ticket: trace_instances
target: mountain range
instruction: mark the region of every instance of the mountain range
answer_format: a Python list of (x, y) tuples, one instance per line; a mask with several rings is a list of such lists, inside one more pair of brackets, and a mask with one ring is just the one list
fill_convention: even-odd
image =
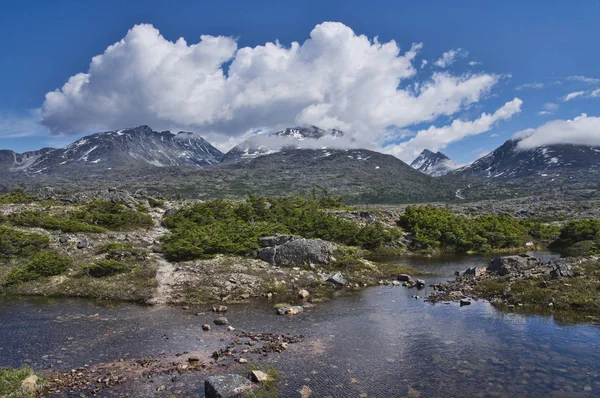
[(257, 134), (224, 154), (198, 134), (186, 132), (153, 131), (148, 125), (100, 133), (84, 137), (61, 149), (45, 148), (20, 154), (9, 150), (0, 150), (0, 190), (46, 186), (58, 186), (67, 190), (111, 186), (170, 193), (179, 191), (194, 197), (239, 197), (248, 193), (279, 195), (310, 191), (317, 186), (331, 193), (346, 197), (349, 202), (382, 203), (397, 203), (421, 201), (469, 199), (561, 192), (571, 195), (578, 193), (597, 195), (599, 186), (600, 147), (568, 145), (553, 145), (527, 149), (521, 148), (518, 140), (509, 140), (492, 152), (469, 165), (459, 168), (443, 153), (425, 150), (409, 165), (392, 156), (365, 149), (339, 149), (347, 139), (341, 130), (326, 130), (313, 126), (292, 127), (270, 134)]

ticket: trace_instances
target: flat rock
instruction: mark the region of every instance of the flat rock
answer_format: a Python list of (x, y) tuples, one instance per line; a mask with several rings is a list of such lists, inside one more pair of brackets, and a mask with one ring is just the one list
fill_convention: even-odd
[(239, 374), (229, 374), (225, 375), (210, 376), (205, 381), (205, 398), (235, 398), (240, 397), (245, 393), (252, 389), (252, 382)]
[(258, 370), (255, 370), (251, 372), (251, 377), (253, 382), (259, 383), (263, 383), (267, 382), (271, 379), (270, 378), (268, 374), (262, 371)]
[(215, 325), (223, 326), (224, 325), (228, 325), (228, 321), (227, 318), (223, 317), (218, 317), (220, 318), (217, 318), (213, 321)]
[(338, 272), (332, 275), (327, 278), (327, 282), (340, 286), (342, 286), (346, 284), (347, 283), (345, 279), (340, 272)]
[(401, 274), (397, 276), (397, 280), (401, 282), (407, 282), (411, 280), (412, 279), (410, 275), (406, 274)]

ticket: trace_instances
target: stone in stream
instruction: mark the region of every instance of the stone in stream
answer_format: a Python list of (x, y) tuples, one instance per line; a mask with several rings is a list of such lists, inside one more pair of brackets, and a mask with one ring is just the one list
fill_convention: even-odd
[(211, 326), (208, 324), (204, 324), (202, 327), (203, 330), (205, 331), (209, 331), (211, 330)]
[(465, 299), (461, 299), (460, 301), (460, 305), (461, 307), (463, 306), (470, 305), (471, 303), (470, 301)]
[(411, 280), (412, 279), (410, 275), (406, 274), (401, 274), (397, 276), (397, 280), (401, 282), (407, 282)]
[(425, 287), (426, 285), (425, 281), (421, 279), (417, 279), (415, 282), (415, 287), (416, 285), (417, 289), (421, 289)]
[(228, 325), (228, 321), (227, 318), (223, 317), (218, 317), (220, 318), (216, 318), (213, 322), (217, 325), (221, 326)]
[(517, 255), (513, 256), (506, 256), (493, 259), (487, 267), (487, 272), (495, 273), (500, 276), (504, 276), (516, 272), (523, 272), (540, 266), (543, 263), (537, 258), (526, 255)]
[(471, 276), (478, 277), (482, 275), (486, 272), (486, 269), (481, 267), (471, 267), (464, 271), (463, 275), (467, 276)]
[(213, 305), (212, 307), (212, 311), (214, 312), (223, 313), (227, 311), (228, 309), (226, 306), (222, 305)]
[(296, 315), (302, 312), (303, 312), (304, 308), (299, 306), (291, 306), (287, 307), (281, 307), (277, 309), (277, 314), (280, 315)]
[(252, 389), (252, 382), (239, 374), (228, 374), (224, 375), (210, 376), (205, 381), (205, 398), (228, 398), (241, 397), (245, 393)]

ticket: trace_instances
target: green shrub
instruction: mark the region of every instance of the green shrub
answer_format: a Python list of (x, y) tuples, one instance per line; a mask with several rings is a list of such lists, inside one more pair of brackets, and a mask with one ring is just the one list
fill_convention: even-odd
[(600, 219), (587, 219), (583, 220), (572, 221), (563, 226), (560, 232), (560, 235), (557, 240), (552, 243), (551, 247), (557, 249), (563, 249), (574, 245), (579, 242), (590, 241), (600, 241)]
[(37, 251), (46, 249), (49, 245), (49, 241), (48, 237), (35, 233), (27, 233), (3, 226), (0, 226), (0, 256), (5, 257), (15, 256), (18, 257), (25, 257), (33, 255)]
[(171, 229), (171, 232), (163, 237), (163, 251), (170, 260), (186, 260), (211, 257), (219, 253), (227, 254), (250, 255), (255, 254), (259, 247), (258, 242), (259, 237), (277, 233), (298, 235), (308, 238), (319, 238), (351, 246), (360, 246), (370, 250), (375, 249), (398, 238), (401, 232), (396, 228), (386, 229), (380, 223), (361, 228), (357, 223), (344, 220), (326, 211), (325, 207), (338, 206), (339, 201), (333, 199), (293, 197), (279, 198), (265, 198), (250, 196), (245, 202), (232, 202), (224, 200), (217, 200), (189, 205), (164, 218), (163, 225)]
[(151, 216), (145, 213), (148, 210), (141, 206), (136, 209), (132, 209), (121, 203), (112, 202), (103, 200), (96, 200), (85, 205), (80, 209), (72, 214), (72, 218), (81, 222), (91, 225), (97, 225), (114, 230), (141, 227), (150, 227), (153, 223)]
[(148, 251), (141, 248), (135, 247), (132, 243), (127, 243), (111, 242), (103, 245), (98, 248), (97, 253), (100, 254), (105, 254), (107, 259), (121, 260), (125, 258), (133, 258), (141, 260), (145, 259), (147, 255)]
[(21, 267), (13, 269), (6, 279), (5, 284), (10, 285), (37, 279), (41, 277), (46, 277), (59, 275), (65, 272), (73, 261), (69, 258), (61, 256), (56, 250), (51, 250), (47, 251), (38, 252), (25, 267)]
[(14, 213), (9, 216), (10, 222), (14, 225), (29, 227), (34, 227), (43, 228), (49, 230), (59, 230), (66, 233), (75, 233), (80, 232), (97, 233), (104, 232), (106, 229), (96, 225), (92, 225), (73, 219), (68, 213), (64, 214), (54, 215), (45, 214), (40, 211), (27, 210), (19, 213)]
[(458, 252), (467, 252), (474, 251), (481, 252), (523, 247), (528, 240), (546, 238), (557, 231), (553, 228), (544, 226), (530, 221), (520, 221), (506, 215), (485, 215), (474, 218), (470, 218), (458, 216), (445, 209), (439, 209), (432, 205), (425, 206), (408, 206), (397, 223), (413, 235), (413, 246), (418, 249), (430, 250), (435, 249)]
[(134, 267), (118, 260), (109, 259), (107, 260), (99, 261), (89, 266), (84, 269), (86, 273), (93, 277), (98, 278), (110, 276), (115, 274), (128, 272), (132, 271)]
[(162, 207), (165, 203), (165, 201), (161, 199), (157, 199), (152, 197), (149, 197), (148, 200), (148, 204), (153, 208)]
[(30, 203), (38, 199), (36, 196), (27, 194), (21, 189), (18, 189), (10, 193), (4, 194), (0, 194), (0, 204), (21, 204)]

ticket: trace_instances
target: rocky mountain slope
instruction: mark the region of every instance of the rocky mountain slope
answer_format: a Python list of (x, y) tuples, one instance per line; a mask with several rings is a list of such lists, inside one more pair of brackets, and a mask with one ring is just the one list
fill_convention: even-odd
[(11, 151), (3, 151), (0, 155), (0, 165), (12, 171), (21, 171), (29, 173), (58, 174), (71, 174), (75, 172), (80, 173), (85, 169), (111, 169), (121, 167), (146, 166), (209, 166), (220, 162), (223, 154), (200, 136), (194, 133), (182, 132), (175, 134), (167, 131), (161, 132), (153, 131), (149, 126), (140, 126), (135, 128), (99, 133), (84, 137), (61, 149), (43, 149), (39, 151), (17, 154)]
[(435, 153), (425, 148), (421, 153), (410, 165), (411, 167), (428, 175), (436, 177), (444, 175), (457, 168), (457, 166), (451, 159), (441, 152), (439, 151)]
[[(246, 159), (251, 159), (256, 157), (280, 152), (285, 149), (299, 149), (306, 146), (305, 139), (314, 142), (325, 137), (330, 139), (344, 136), (343, 131), (335, 129), (326, 130), (313, 126), (302, 127), (298, 126), (269, 134), (262, 134), (256, 135), (236, 146), (224, 155), (223, 162), (231, 163)], [(323, 146), (327, 146), (325, 142)]]
[(600, 147), (594, 147), (579, 145), (570, 145), (564, 144), (558, 145), (542, 146), (530, 149), (522, 149), (518, 147), (518, 140), (508, 140), (501, 146), (489, 154), (479, 159), (470, 165), (457, 170), (454, 174), (471, 178), (514, 179), (535, 176), (547, 179), (558, 177), (563, 173), (575, 173), (580, 171), (591, 172), (600, 170)]

